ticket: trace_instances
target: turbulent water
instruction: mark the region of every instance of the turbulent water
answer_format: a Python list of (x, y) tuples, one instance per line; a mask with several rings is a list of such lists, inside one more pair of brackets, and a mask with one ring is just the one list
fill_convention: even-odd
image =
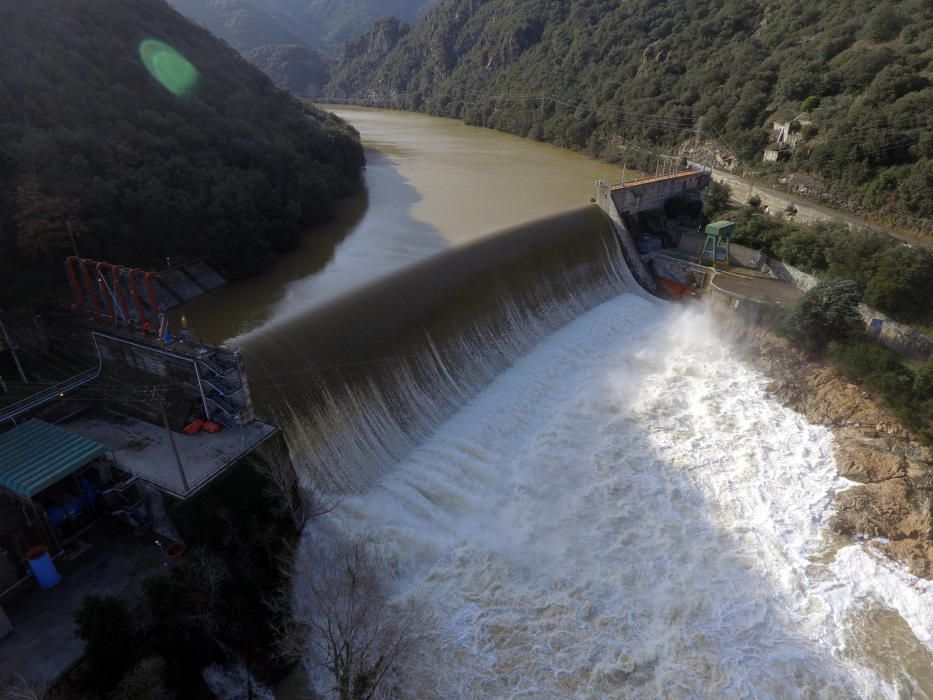
[(763, 391), (763, 378), (740, 362), (712, 318), (699, 311), (671, 310), (626, 293), (584, 314), (546, 339), (502, 374), (373, 487), (349, 499), (318, 529), (378, 540), (397, 564), (397, 595), (416, 600), (431, 638), (403, 680), (412, 698), (789, 697), (929, 697), (933, 691), (929, 645), (933, 645), (933, 588), (874, 558), (862, 545), (831, 540), (826, 529), (834, 492), (850, 485), (835, 476), (830, 433), (780, 406)]

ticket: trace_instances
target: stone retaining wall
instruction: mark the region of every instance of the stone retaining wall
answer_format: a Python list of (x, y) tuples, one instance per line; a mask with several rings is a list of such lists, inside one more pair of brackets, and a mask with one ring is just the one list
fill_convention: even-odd
[[(900, 323), (873, 309), (864, 304), (860, 304), (859, 311), (865, 325), (870, 329), (874, 320), (881, 321), (880, 333), (877, 338), (881, 344), (905, 356), (922, 361), (933, 357), (933, 340), (922, 334), (909, 325)], [(791, 284), (804, 291), (811, 289), (819, 282), (818, 278), (779, 261), (771, 260), (769, 264), (770, 269), (780, 279)]]

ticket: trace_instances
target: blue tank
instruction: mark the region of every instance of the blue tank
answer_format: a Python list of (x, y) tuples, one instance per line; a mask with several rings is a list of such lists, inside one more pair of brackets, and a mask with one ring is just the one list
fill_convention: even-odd
[(35, 578), (40, 589), (46, 590), (52, 588), (60, 582), (61, 576), (48, 552), (47, 546), (38, 546), (30, 550), (26, 554), (27, 562)]

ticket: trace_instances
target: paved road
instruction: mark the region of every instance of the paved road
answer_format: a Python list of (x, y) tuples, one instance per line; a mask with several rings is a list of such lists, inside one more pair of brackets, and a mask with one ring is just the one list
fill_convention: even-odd
[[(867, 221), (860, 216), (826, 206), (807, 198), (778, 190), (753, 180), (719, 170), (712, 169), (714, 179), (726, 182), (728, 184), (740, 184), (753, 188), (765, 196), (784, 201), (788, 204), (792, 204), (799, 210), (806, 210), (810, 217), (834, 221), (851, 226), (860, 227), (880, 233), (889, 235), (904, 242), (929, 248), (933, 248), (933, 239), (927, 238), (921, 239), (896, 229)], [(739, 198), (736, 200), (747, 203)]]

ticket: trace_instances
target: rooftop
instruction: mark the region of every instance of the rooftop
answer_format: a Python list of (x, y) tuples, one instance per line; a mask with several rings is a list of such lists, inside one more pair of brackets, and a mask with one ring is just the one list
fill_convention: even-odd
[(0, 435), (0, 488), (20, 498), (29, 499), (37, 493), (68, 476), (104, 453), (106, 448), (93, 440), (37, 419), (33, 419)]
[(221, 473), (226, 468), (257, 447), (276, 432), (276, 427), (256, 420), (234, 430), (225, 429), (218, 433), (211, 434), (204, 432), (191, 436), (173, 432), (172, 434), (188, 484), (185, 489), (165, 428), (106, 410), (99, 409), (71, 419), (64, 424), (67, 429), (100, 443), (108, 449), (116, 465), (161, 489), (181, 498), (191, 496)]
[(611, 189), (616, 190), (634, 188), (664, 181), (671, 181), (696, 176), (702, 174), (701, 171), (693, 170), (687, 170), (671, 174), (650, 176), (618, 183), (611, 185)]

